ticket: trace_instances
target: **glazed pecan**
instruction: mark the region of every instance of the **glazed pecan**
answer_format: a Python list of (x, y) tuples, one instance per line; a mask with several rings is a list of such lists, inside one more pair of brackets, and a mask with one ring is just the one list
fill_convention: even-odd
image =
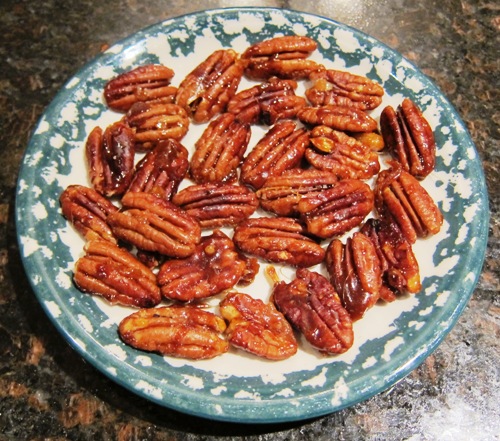
[(133, 255), (126, 250), (109, 241), (93, 240), (86, 243), (85, 248), (86, 254), (76, 262), (73, 277), (75, 284), (81, 291), (102, 297), (111, 303), (144, 308), (152, 307), (158, 304), (161, 300), (160, 290), (156, 283), (156, 277), (151, 270), (138, 261)]
[(233, 113), (224, 113), (211, 121), (195, 145), (195, 150), (190, 163), (190, 175), (197, 184), (212, 182), (230, 182), (237, 180), (237, 169), (247, 148), (251, 133), (249, 124), (240, 122)]
[(324, 353), (331, 354), (345, 353), (352, 345), (354, 340), (352, 321), (348, 313), (344, 308), (334, 288), (326, 278), (318, 273), (310, 271), (304, 268), (297, 269), (296, 278), (290, 283), (280, 282), (275, 285), (273, 291), (273, 300), (279, 310), (283, 313), (290, 323), (300, 331), (312, 346)]
[(375, 203), (378, 213), (383, 217), (392, 217), (399, 226), (406, 239), (413, 244), (419, 238), (438, 233), (443, 222), (443, 216), (433, 199), (416, 178), (404, 170), (401, 164), (396, 161), (390, 161), (390, 167), (378, 174), (375, 186)]
[(239, 120), (251, 124), (260, 124), (271, 125), (280, 120), (295, 117), (298, 111), (306, 105), (306, 99), (296, 95), (297, 82), (293, 80), (285, 80), (272, 77), (266, 82), (238, 92), (229, 102), (227, 107), (227, 111), (236, 115)]
[(405, 98), (395, 112), (391, 106), (387, 106), (382, 112), (380, 119), (381, 130), (386, 146), (393, 156), (397, 160), (402, 164), (403, 169), (418, 178), (423, 178), (433, 171), (435, 165), (436, 147), (434, 135), (432, 129), (420, 110), (412, 100)]
[(243, 65), (236, 52), (230, 49), (222, 49), (214, 52), (204, 61), (195, 68), (180, 84), (176, 97), (176, 103), (185, 109), (195, 122), (201, 123), (209, 121), (216, 114), (224, 112), (227, 104), (235, 93), (237, 89), (243, 74)]
[(364, 145), (374, 151), (378, 152), (382, 151), (385, 147), (385, 143), (383, 137), (377, 132), (359, 132), (357, 133), (353, 133), (352, 136)]
[(314, 193), (306, 195), (301, 199), (297, 207), (302, 219), (305, 223), (307, 232), (319, 238), (328, 238), (341, 235), (361, 224), (364, 219), (372, 210), (374, 206), (374, 196), (370, 187), (365, 183), (359, 180), (348, 179), (340, 181), (332, 188), (319, 193)]
[(234, 233), (233, 240), (237, 247), (244, 252), (272, 262), (283, 263), (300, 267), (308, 267), (322, 262), (325, 254), (324, 250), (317, 242), (306, 236), (304, 227), (295, 219), (282, 217), (250, 218), (236, 226)]
[(141, 150), (150, 150), (161, 140), (170, 139), (181, 140), (187, 132), (189, 127), (189, 119), (185, 110), (177, 104), (170, 103), (164, 104), (165, 103), (147, 102), (149, 103), (138, 102), (131, 107), (126, 115), (126, 120), (131, 127), (135, 130), (135, 137), (136, 147)]
[(127, 190), (130, 192), (148, 192), (169, 200), (176, 192), (180, 183), (185, 177), (187, 173), (189, 165), (187, 149), (177, 141), (173, 139), (166, 139), (158, 142), (154, 148), (146, 153), (136, 166), (135, 174)]
[(122, 122), (116, 122), (107, 127), (104, 131), (99, 127), (95, 127), (87, 138), (85, 150), (89, 173), (90, 180), (95, 190), (107, 197), (117, 196), (123, 194), (127, 188), (133, 176), (135, 152), (134, 143), (134, 134), (130, 127)]
[(288, 36), (277, 37), (262, 41), (252, 45), (241, 55), (245, 63), (245, 75), (249, 78), (255, 80), (265, 80), (273, 76), (288, 79), (304, 79), (314, 72), (325, 68), (312, 60), (305, 59), (317, 48), (317, 43), (309, 37), (292, 35)]
[(327, 105), (316, 107), (304, 107), (298, 111), (296, 115), (303, 123), (315, 126), (318, 125), (324, 125), (336, 130), (352, 132), (372, 132), (376, 130), (378, 126), (376, 121), (364, 111), (360, 109), (336, 105)]
[(161, 266), (157, 276), (157, 280), (162, 294), (165, 298), (187, 302), (216, 295), (227, 289), (231, 288), (239, 282), (242, 277), (247, 275), (248, 270), (255, 268), (248, 258), (237, 251), (233, 242), (229, 237), (219, 230), (215, 230), (211, 235), (203, 237), (192, 255), (185, 259), (176, 259), (168, 260)]
[(341, 179), (369, 179), (378, 173), (380, 169), (378, 154), (354, 138), (343, 132), (338, 131), (325, 126), (315, 126), (310, 134), (310, 146), (305, 152), (305, 158), (312, 165), (318, 169), (328, 171)]
[(344, 244), (338, 239), (334, 239), (327, 248), (325, 262), (332, 284), (339, 295), (344, 307), (349, 313), (353, 321), (361, 319), (366, 310), (372, 307), (378, 300), (382, 283), (382, 267), (374, 244), (368, 237), (359, 232), (355, 232)]
[(226, 226), (233, 226), (248, 218), (254, 213), (258, 206), (258, 200), (254, 192), (244, 186), (228, 184), (206, 183), (208, 184), (195, 185), (184, 188), (173, 197), (172, 202), (179, 206), (200, 223), (202, 228), (218, 228)]
[(196, 307), (186, 306), (172, 306), (144, 309), (124, 318), (119, 325), (118, 331), (121, 338), (126, 344), (138, 349), (176, 357), (196, 360), (213, 358), (228, 351), (229, 345), (223, 334), (226, 328), (225, 320), (210, 312)]
[(286, 170), (296, 167), (300, 162), (302, 158), (309, 141), (309, 136), (307, 132), (304, 128), (297, 128), (296, 123), (290, 120), (284, 120), (275, 124), (248, 154), (242, 163), (240, 180), (243, 183), (257, 189), (261, 188), (270, 176), (276, 176), (281, 174)]
[(229, 293), (220, 304), (221, 316), (229, 322), (226, 332), (230, 344), (252, 354), (272, 360), (284, 360), (294, 355), (297, 351), (298, 345), (292, 328), (281, 312), (277, 310), (273, 303), (265, 303), (259, 299), (254, 299), (250, 295), (242, 293)]
[(106, 221), (108, 215), (119, 210), (109, 200), (93, 189), (82, 185), (69, 185), (62, 193), (59, 198), (62, 212), (64, 216), (86, 240), (102, 239), (116, 243), (116, 239)]
[(382, 271), (382, 285), (380, 291), (380, 297), (386, 301), (391, 301), (395, 300), (396, 296), (401, 293), (418, 293), (421, 289), (420, 275), (418, 262), (413, 252), (411, 244), (406, 240), (397, 224), (386, 219), (378, 219), (370, 218), (362, 227), (360, 231), (370, 239), (374, 245), (378, 255)]
[(290, 216), (295, 217), (299, 215), (297, 206), (302, 197), (310, 193), (322, 192), (327, 189), (332, 188), (337, 181), (335, 175), (328, 171), (324, 171), (312, 168), (310, 169), (303, 169), (296, 168), (285, 171), (282, 175), (269, 177), (264, 184), (256, 193), (262, 208), (280, 216)]
[(106, 83), (104, 90), (104, 97), (107, 104), (110, 109), (127, 112), (134, 103), (139, 102), (155, 101), (165, 103), (173, 103), (177, 91), (176, 87), (170, 85), (170, 81), (174, 75), (174, 71), (166, 66), (155, 64), (149, 64), (138, 67), (126, 72), (122, 73)]
[(122, 197), (123, 210), (108, 216), (108, 222), (115, 236), (124, 241), (135, 246), (141, 250), (155, 252), (172, 257), (187, 257), (193, 253), (201, 237), (201, 229), (198, 222), (172, 203), (151, 193), (137, 192), (128, 192)]
[(314, 72), (308, 77), (314, 84), (306, 90), (305, 94), (310, 103), (314, 106), (337, 105), (357, 108), (363, 110), (373, 110), (381, 104), (384, 91), (382, 87), (377, 83), (363, 76), (353, 74), (349, 72), (330, 69)]

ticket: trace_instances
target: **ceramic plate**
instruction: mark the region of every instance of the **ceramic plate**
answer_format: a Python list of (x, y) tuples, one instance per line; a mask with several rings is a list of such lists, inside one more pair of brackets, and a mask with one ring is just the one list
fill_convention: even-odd
[[(243, 422), (279, 422), (303, 419), (330, 413), (364, 400), (388, 388), (418, 366), (436, 347), (450, 330), (468, 302), (481, 270), (487, 238), (488, 204), (481, 162), (462, 122), (453, 108), (431, 81), (400, 55), (371, 37), (339, 23), (317, 16), (276, 9), (237, 8), (201, 12), (165, 21), (141, 31), (112, 47), (86, 66), (65, 85), (43, 115), (29, 143), (19, 176), (16, 207), (18, 238), (25, 268), (36, 296), (57, 328), (83, 357), (112, 379), (137, 394), (161, 405), (194, 415), (220, 420)], [(389, 104), (396, 106), (407, 96), (417, 103), (434, 129), (438, 147), (436, 170), (422, 182), (443, 212), (445, 220), (440, 233), (416, 244), (414, 249), (420, 264), (424, 289), (417, 295), (403, 297), (390, 304), (377, 304), (354, 326), (355, 344), (349, 351), (339, 356), (323, 356), (303, 342), (298, 353), (286, 361), (270, 362), (233, 350), (213, 360), (193, 362), (141, 352), (124, 345), (117, 336), (117, 323), (133, 310), (118, 306), (110, 306), (101, 300), (78, 291), (72, 284), (73, 263), (82, 255), (83, 240), (61, 215), (58, 200), (60, 194), (70, 183), (89, 185), (84, 157), (84, 143), (93, 126), (105, 127), (121, 117), (103, 105), (102, 91), (105, 82), (119, 73), (145, 63), (161, 63), (175, 69), (174, 85), (216, 49), (231, 47), (240, 53), (251, 43), (282, 34), (308, 35), (320, 44), (312, 58), (330, 67), (368, 76), (382, 84), (386, 92), (381, 108)], [(267, 301), (271, 290), (270, 281), (263, 276), (267, 263), (262, 263), (259, 275), (253, 284), (242, 291)], [(204, 127), (194, 125), (182, 142), (190, 150)], [(278, 268), (279, 275), (284, 281), (294, 275), (290, 269)], [(254, 128), (251, 145), (264, 133), (264, 128)], [(220, 297), (208, 301), (215, 309)], [(243, 81), (240, 90), (252, 83)], [(378, 119), (380, 109), (372, 114)]]

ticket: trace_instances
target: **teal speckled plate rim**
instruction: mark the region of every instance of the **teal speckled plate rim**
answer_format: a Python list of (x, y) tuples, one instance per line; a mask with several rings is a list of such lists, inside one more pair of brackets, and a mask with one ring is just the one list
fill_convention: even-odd
[[(195, 13), (167, 20), (145, 29), (118, 43), (85, 66), (64, 86), (44, 113), (29, 142), (19, 175), (16, 203), (16, 221), (19, 245), (26, 272), (38, 300), (58, 330), (85, 359), (113, 380), (137, 394), (161, 405), (194, 415), (218, 420), (248, 423), (286, 422), (324, 415), (355, 404), (387, 389), (414, 369), (434, 350), (452, 328), (471, 296), (481, 271), (487, 242), (489, 214), (486, 186), (480, 159), (463, 123), (453, 107), (430, 80), (399, 54), (368, 35), (332, 20), (309, 14), (270, 8), (229, 8)], [(433, 194), (445, 217), (444, 229), (437, 237), (423, 241), (416, 250), (423, 277), (422, 293), (384, 306), (376, 305), (355, 329), (359, 336), (352, 356), (325, 358), (303, 351), (288, 364), (278, 365), (238, 354), (227, 355), (227, 362), (186, 363), (152, 354), (142, 354), (122, 344), (116, 333), (116, 319), (102, 304), (76, 290), (71, 281), (72, 266), (83, 242), (60, 215), (58, 196), (67, 185), (86, 179), (82, 147), (92, 125), (115, 121), (103, 105), (101, 92), (104, 82), (119, 72), (145, 62), (171, 62), (178, 81), (184, 76), (176, 70), (191, 69), (217, 47), (232, 47), (239, 50), (256, 41), (283, 33), (297, 33), (311, 36), (319, 42), (318, 56), (335, 68), (343, 68), (366, 75), (382, 83), (387, 92), (386, 103), (396, 104), (404, 96), (408, 96), (420, 106), (435, 129), (438, 151), (436, 171), (423, 182)], [(248, 373), (249, 366), (257, 368), (255, 373)]]

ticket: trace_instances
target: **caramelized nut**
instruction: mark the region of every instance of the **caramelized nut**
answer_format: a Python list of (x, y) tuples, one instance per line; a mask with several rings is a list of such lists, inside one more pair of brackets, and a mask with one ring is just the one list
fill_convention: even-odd
[(190, 162), (190, 175), (197, 184), (212, 182), (231, 182), (237, 179), (237, 167), (239, 166), (245, 152), (251, 135), (249, 124), (243, 123), (237, 120), (236, 116), (230, 113), (224, 113), (210, 122), (200, 138), (195, 145), (195, 150)]
[(247, 275), (248, 270), (254, 264), (247, 258), (237, 251), (232, 240), (221, 231), (216, 230), (210, 235), (202, 238), (200, 243), (191, 256), (185, 259), (178, 259), (168, 260), (161, 266), (157, 279), (162, 294), (165, 298), (187, 302), (216, 295), (227, 289), (231, 288), (239, 282), (242, 277)]
[(135, 246), (139, 249), (152, 252), (157, 252), (166, 256), (183, 258), (192, 254), (201, 238), (201, 229), (198, 222), (172, 203), (151, 193), (137, 192), (127, 192), (122, 199), (124, 210), (108, 215), (108, 222), (114, 234), (120, 239)]
[(304, 107), (298, 111), (296, 115), (303, 123), (315, 126), (318, 125), (324, 125), (336, 130), (352, 132), (372, 132), (376, 130), (378, 126), (376, 121), (364, 111), (360, 109), (336, 105), (327, 105), (318, 107)]
[(160, 290), (156, 283), (156, 277), (151, 270), (138, 261), (135, 257), (126, 250), (109, 241), (93, 240), (85, 244), (86, 255), (76, 262), (73, 279), (76, 285), (80, 290), (94, 295), (101, 296), (111, 303), (144, 308), (152, 307), (158, 304), (161, 299)]
[(273, 292), (273, 299), (278, 309), (283, 313), (290, 323), (300, 331), (312, 346), (324, 353), (331, 354), (338, 354), (347, 351), (352, 345), (354, 341), (352, 322), (348, 312), (344, 308), (335, 290), (326, 278), (318, 273), (302, 268), (297, 270), (297, 277), (290, 283), (280, 282), (275, 285)]
[(138, 102), (146, 102), (150, 101), (166, 103), (173, 103), (178, 88), (170, 85), (170, 81), (174, 75), (174, 71), (166, 66), (155, 64), (147, 64), (123, 73), (106, 83), (104, 90), (105, 101), (110, 109), (127, 112), (132, 105)]
[(227, 352), (229, 345), (223, 336), (226, 326), (223, 319), (210, 312), (195, 307), (185, 306), (171, 306), (146, 309), (141, 310), (125, 318), (120, 322), (118, 330), (120, 336), (125, 343), (135, 348), (146, 351), (155, 352), (165, 355), (196, 360), (213, 358)]
[(251, 216), (258, 207), (258, 200), (254, 192), (248, 188), (240, 185), (208, 183), (208, 184), (195, 185), (187, 187), (179, 192), (173, 197), (172, 202), (179, 206), (200, 223), (201, 228), (219, 228), (225, 226), (234, 226)]
[(220, 313), (229, 323), (226, 333), (230, 344), (252, 354), (272, 360), (284, 360), (297, 353), (298, 345), (291, 327), (283, 315), (275, 307), (273, 303), (266, 304), (261, 300), (253, 298), (247, 294), (241, 293), (229, 293), (220, 304)]
[(60, 203), (63, 215), (75, 228), (86, 240), (102, 239), (116, 243), (116, 239), (106, 221), (108, 215), (119, 210), (114, 204), (95, 190), (81, 185), (70, 185), (64, 190), (60, 196)]
[(272, 218), (251, 218), (239, 224), (235, 229), (233, 240), (237, 247), (244, 252), (272, 262), (285, 263), (293, 266), (306, 267), (318, 264), (324, 260), (325, 250), (316, 242), (305, 235), (304, 227), (296, 220), (283, 217), (274, 217)]

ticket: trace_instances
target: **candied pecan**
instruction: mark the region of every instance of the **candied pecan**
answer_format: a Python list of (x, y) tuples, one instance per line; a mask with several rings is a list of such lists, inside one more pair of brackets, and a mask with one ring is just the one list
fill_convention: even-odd
[(248, 218), (254, 213), (258, 206), (258, 200), (254, 192), (244, 186), (229, 184), (206, 183), (206, 184), (194, 185), (187, 187), (180, 191), (173, 197), (172, 202), (179, 206), (195, 219), (198, 220), (202, 228), (219, 228), (225, 226), (233, 226)]
[(357, 132), (372, 132), (376, 130), (378, 126), (376, 121), (364, 111), (360, 109), (353, 108), (337, 105), (328, 105), (316, 107), (304, 107), (298, 111), (296, 115), (298, 119), (304, 123), (311, 125), (324, 125), (340, 131)]
[(300, 201), (297, 207), (302, 219), (305, 223), (307, 232), (319, 238), (328, 238), (341, 235), (361, 224), (365, 217), (372, 211), (374, 204), (374, 196), (370, 187), (365, 183), (359, 180), (349, 179), (340, 181), (332, 188), (319, 193), (312, 193), (304, 196)]
[(99, 127), (95, 127), (87, 138), (85, 150), (89, 171), (90, 180), (95, 190), (107, 197), (117, 196), (123, 194), (128, 186), (133, 176), (135, 152), (134, 143), (134, 134), (130, 127), (122, 122), (116, 122), (107, 127), (104, 131)]
[(251, 133), (249, 124), (240, 122), (235, 115), (225, 112), (210, 122), (195, 145), (195, 150), (190, 163), (190, 175), (197, 184), (212, 182), (230, 182), (237, 179), (237, 169), (247, 148)]
[(165, 355), (196, 360), (213, 358), (228, 351), (229, 345), (223, 334), (226, 328), (226, 324), (222, 318), (210, 312), (196, 307), (175, 305), (175, 306), (143, 309), (124, 318), (119, 324), (118, 331), (121, 338), (126, 344), (140, 350), (155, 352)]
[(295, 117), (298, 111), (306, 105), (306, 99), (296, 95), (297, 82), (293, 80), (284, 80), (273, 77), (264, 83), (259, 84), (239, 92), (230, 100), (227, 107), (227, 111), (236, 115), (239, 120), (251, 124), (260, 124), (271, 125), (280, 120)]
[(296, 273), (296, 278), (290, 283), (280, 282), (275, 285), (273, 291), (273, 300), (279, 310), (283, 313), (290, 323), (300, 331), (312, 346), (324, 353), (331, 354), (336, 354), (345, 352), (353, 345), (354, 339), (352, 320), (342, 304), (334, 288), (326, 278), (318, 273), (310, 271), (304, 268), (299, 268)]
[(156, 101), (166, 103), (173, 103), (178, 88), (170, 85), (170, 81), (174, 75), (174, 71), (168, 67), (158, 64), (148, 64), (133, 69), (119, 75), (107, 82), (104, 88), (104, 98), (109, 108), (119, 111), (128, 111), (133, 104), (137, 102)]
[(382, 151), (385, 147), (385, 143), (383, 137), (377, 132), (360, 132), (356, 133), (353, 133), (352, 136), (359, 141), (364, 145), (374, 151), (378, 152)]
[(220, 304), (221, 315), (229, 322), (226, 332), (230, 344), (252, 354), (272, 360), (284, 360), (294, 355), (299, 348), (292, 328), (281, 312), (277, 310), (273, 303), (265, 303), (259, 299), (255, 299), (247, 294), (234, 292), (227, 295)]
[(62, 212), (64, 216), (86, 240), (103, 239), (116, 243), (116, 239), (106, 221), (108, 215), (119, 210), (109, 200), (93, 189), (82, 185), (69, 185), (61, 194), (59, 198)]
[(304, 128), (297, 128), (296, 123), (290, 120), (280, 121), (273, 126), (249, 153), (241, 164), (241, 182), (256, 189), (261, 188), (270, 176), (276, 176), (282, 174), (285, 170), (294, 168), (299, 164), (302, 158), (309, 141), (309, 136), (307, 132)]
[(295, 219), (283, 217), (266, 218), (250, 218), (236, 226), (234, 233), (233, 240), (237, 247), (244, 252), (264, 259), (273, 262), (289, 264), (293, 266), (306, 267), (314, 265), (323, 261), (325, 253), (324, 249), (316, 242), (305, 235), (304, 227)]
[(344, 307), (349, 313), (353, 321), (360, 319), (368, 309), (372, 307), (378, 300), (382, 283), (382, 267), (374, 244), (368, 237), (359, 232), (355, 232), (352, 237), (347, 238), (345, 245), (338, 239), (334, 239), (327, 248), (325, 259), (326, 266), (333, 286), (340, 297)]
[(255, 80), (264, 80), (274, 76), (287, 79), (304, 79), (314, 72), (325, 68), (312, 60), (305, 59), (317, 48), (317, 43), (309, 37), (292, 35), (286, 36), (276, 37), (256, 43), (251, 46), (241, 55), (245, 63), (245, 75), (249, 78)]
[(156, 277), (151, 270), (141, 263), (130, 253), (126, 250), (109, 241), (93, 240), (86, 243), (85, 248), (86, 254), (76, 262), (73, 277), (75, 284), (81, 291), (103, 297), (111, 303), (144, 308), (152, 307), (158, 304), (161, 300), (160, 290), (156, 283)]
[(443, 222), (443, 216), (433, 199), (416, 178), (404, 170), (401, 164), (396, 161), (390, 161), (390, 167), (378, 174), (375, 186), (375, 203), (377, 210), (381, 216), (391, 216), (398, 225), (407, 240), (413, 244), (419, 238), (438, 233)]
[(314, 84), (306, 90), (305, 94), (310, 103), (314, 106), (337, 105), (357, 108), (363, 110), (373, 110), (381, 104), (384, 91), (382, 87), (377, 83), (364, 76), (356, 75), (349, 72), (330, 69), (317, 72), (312, 72), (309, 78)]
[(135, 174), (127, 190), (130, 192), (149, 192), (166, 199), (170, 200), (177, 190), (180, 183), (186, 176), (189, 165), (187, 149), (177, 141), (173, 139), (166, 139), (158, 142), (154, 148), (146, 153), (136, 166)]
[(187, 257), (193, 253), (201, 237), (201, 229), (198, 222), (172, 203), (151, 193), (137, 192), (128, 192), (122, 197), (123, 210), (109, 215), (108, 222), (116, 237), (145, 251), (155, 252), (172, 257)]
[(304, 155), (307, 161), (316, 168), (329, 171), (341, 179), (367, 179), (372, 177), (380, 171), (380, 167), (378, 154), (354, 138), (343, 132), (338, 131), (325, 126), (317, 126), (310, 132), (310, 142), (311, 146), (307, 148)]
[(261, 188), (256, 193), (262, 208), (280, 216), (290, 216), (294, 217), (298, 216), (297, 206), (302, 197), (310, 193), (320, 192), (333, 187), (337, 180), (333, 173), (312, 168), (310, 169), (303, 169), (296, 168), (285, 171), (282, 175), (269, 177)]
[(432, 129), (420, 110), (412, 100), (405, 98), (395, 111), (391, 106), (387, 106), (382, 112), (380, 118), (381, 131), (386, 145), (389, 151), (402, 165), (403, 169), (419, 179), (423, 178), (433, 171), (435, 166), (436, 147), (434, 135)]
[(237, 251), (232, 240), (220, 230), (215, 230), (211, 235), (203, 237), (192, 255), (185, 259), (178, 259), (168, 260), (161, 266), (157, 276), (157, 280), (162, 294), (165, 298), (187, 302), (216, 295), (236, 285), (243, 276), (247, 274), (249, 263), (249, 259)]
[(380, 291), (380, 297), (386, 301), (393, 301), (399, 293), (416, 293), (421, 290), (421, 286), (419, 268), (418, 262), (413, 252), (411, 244), (406, 240), (397, 224), (387, 219), (378, 219), (370, 218), (362, 227), (360, 231), (370, 239), (374, 245), (378, 255), (382, 271), (382, 285)]
[(227, 104), (236, 92), (243, 74), (243, 65), (239, 59), (237, 53), (230, 49), (222, 49), (214, 52), (204, 61), (195, 68), (180, 84), (176, 97), (176, 103), (185, 109), (195, 122), (201, 123), (209, 121), (214, 115), (224, 112)]
[(126, 115), (126, 120), (131, 127), (135, 130), (135, 140), (137, 148), (143, 150), (150, 150), (161, 140), (172, 138), (178, 141), (182, 139), (187, 132), (189, 127), (189, 119), (185, 110), (177, 104), (169, 103), (160, 103), (150, 102), (148, 103), (138, 102), (131, 107)]

